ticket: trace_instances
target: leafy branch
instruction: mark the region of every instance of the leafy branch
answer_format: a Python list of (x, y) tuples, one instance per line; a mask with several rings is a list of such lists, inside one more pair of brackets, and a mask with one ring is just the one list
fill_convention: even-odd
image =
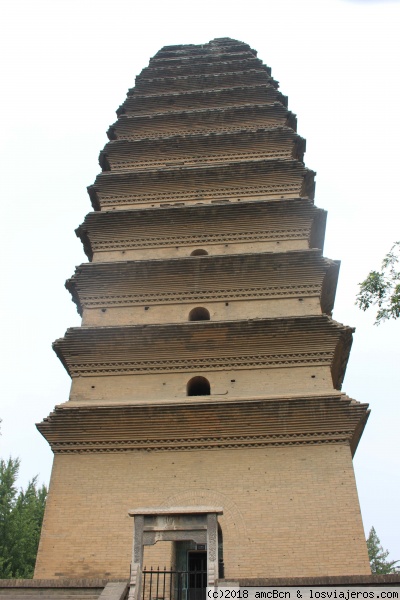
[(396, 241), (393, 245), (382, 261), (381, 271), (371, 271), (363, 282), (360, 283), (360, 291), (357, 295), (356, 304), (361, 310), (365, 311), (375, 304), (378, 308), (375, 324), (377, 325), (386, 320), (391, 319), (396, 319), (400, 317), (400, 272), (397, 268), (400, 258), (400, 241)]
[(389, 550), (384, 550), (382, 546), (379, 538), (377, 535), (374, 527), (371, 527), (367, 541), (367, 546), (371, 569), (372, 574), (389, 574), (399, 572), (395, 566), (399, 561), (393, 561), (387, 560), (389, 554)]
[(46, 499), (47, 491), (45, 486), (38, 486), (36, 477), (29, 482), (26, 489), (18, 490), (16, 485), (20, 463), (19, 459), (10, 458), (6, 461), (0, 458), (0, 578), (32, 578), (34, 569)]

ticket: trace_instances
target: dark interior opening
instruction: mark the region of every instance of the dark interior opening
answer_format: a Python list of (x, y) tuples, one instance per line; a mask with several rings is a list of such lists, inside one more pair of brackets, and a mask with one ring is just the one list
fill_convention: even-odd
[(206, 308), (202, 307), (197, 307), (193, 309), (192, 309), (189, 314), (189, 321), (201, 321), (210, 320), (210, 314), (208, 310)]
[(199, 376), (191, 378), (187, 385), (187, 396), (197, 396), (210, 395), (210, 383), (206, 378)]
[(195, 249), (191, 254), (191, 256), (201, 256), (208, 255), (208, 252), (206, 250), (202, 249)]
[(188, 600), (206, 600), (207, 575), (207, 551), (190, 551), (188, 554)]

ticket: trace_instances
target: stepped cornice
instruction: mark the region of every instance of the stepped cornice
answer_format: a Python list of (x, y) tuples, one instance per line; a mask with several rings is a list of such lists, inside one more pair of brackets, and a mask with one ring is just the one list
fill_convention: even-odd
[(177, 82), (182, 80), (187, 81), (194, 81), (201, 80), (202, 82), (211, 81), (219, 81), (220, 78), (231, 78), (240, 80), (242, 76), (258, 76), (271, 84), (272, 77), (269, 75), (270, 71), (265, 65), (260, 64), (253, 68), (243, 70), (243, 69), (238, 70), (232, 69), (219, 72), (205, 73), (195, 73), (191, 72), (184, 74), (175, 74), (171, 76), (159, 76), (149, 77), (150, 73), (142, 74), (138, 75), (135, 79), (135, 86), (128, 90), (133, 94), (137, 93), (137, 83), (146, 84), (151, 82), (155, 83), (159, 82), (160, 83), (165, 82), (169, 85), (175, 83), (171, 79), (175, 80)]
[(202, 63), (206, 62), (208, 63), (234, 60), (251, 59), (257, 59), (257, 53), (246, 50), (242, 51), (238, 50), (234, 52), (205, 53), (194, 55), (179, 56), (162, 58), (160, 57), (152, 57), (149, 62), (149, 67), (157, 66), (171, 66)]
[(121, 116), (109, 129), (107, 133), (110, 140), (121, 139), (140, 139), (145, 138), (150, 139), (166, 137), (173, 135), (185, 135), (189, 133), (210, 133), (244, 131), (254, 131), (268, 127), (286, 126), (296, 130), (296, 117), (280, 103), (231, 107), (224, 107), (157, 113), (149, 115)]
[(115, 140), (108, 143), (101, 152), (99, 158), (99, 163), (103, 171), (134, 170), (142, 170), (156, 168), (168, 169), (178, 166), (219, 163), (223, 162), (228, 163), (256, 159), (294, 159), (302, 161), (305, 149), (305, 140), (296, 134), (291, 128), (283, 127), (270, 127), (255, 131), (225, 132), (209, 134), (188, 134), (184, 136), (173, 135), (169, 137), (154, 139), (128, 140)]
[(228, 43), (224, 45), (214, 44), (210, 43), (199, 46), (181, 46), (180, 48), (170, 49), (162, 49), (155, 54), (154, 59), (169, 58), (190, 58), (198, 56), (206, 56), (210, 54), (216, 56), (227, 53), (235, 53), (247, 51), (257, 57), (257, 51), (253, 49), (247, 44), (239, 42), (234, 44)]
[(171, 304), (190, 301), (242, 300), (281, 298), (297, 298), (320, 297), (322, 312), (330, 314), (333, 308), (339, 264), (322, 257), (319, 249), (280, 253), (242, 254), (237, 255), (192, 257), (173, 259), (84, 264), (77, 268), (74, 276), (65, 283), (81, 315), (84, 308), (161, 304)]
[(249, 69), (261, 69), (265, 71), (270, 75), (271, 71), (270, 67), (263, 65), (262, 61), (255, 57), (251, 56), (245, 58), (216, 61), (212, 61), (196, 62), (195, 64), (189, 63), (178, 65), (159, 65), (155, 66), (150, 64), (149, 67), (144, 68), (136, 78), (138, 80), (144, 78), (161, 77), (174, 77), (182, 75), (219, 73), (241, 71), (245, 71)]
[(310, 201), (303, 199), (289, 199), (279, 201), (208, 205), (189, 207), (177, 207), (150, 209), (111, 211), (88, 213), (84, 222), (76, 231), (77, 236), (81, 239), (86, 253), (91, 261), (94, 252), (100, 251), (177, 246), (184, 244), (191, 244), (200, 246), (209, 244), (273, 240), (280, 242), (289, 239), (303, 239), (308, 240), (310, 247), (323, 249), (326, 219), (326, 211), (314, 207)]
[(231, 108), (279, 103), (287, 107), (288, 99), (270, 85), (261, 85), (252, 86), (236, 86), (229, 88), (214, 90), (186, 91), (188, 92), (162, 94), (149, 96), (136, 94), (128, 96), (124, 102), (116, 111), (118, 116), (124, 115), (135, 116), (178, 112), (224, 108)]
[(239, 46), (249, 48), (248, 44), (240, 40), (235, 39), (230, 37), (222, 37), (220, 38), (215, 38), (206, 43), (202, 44), (175, 44), (163, 46), (158, 52), (171, 51), (180, 51), (184, 50), (190, 52), (197, 49), (205, 49), (209, 51), (217, 51), (221, 47), (226, 47)]
[[(175, 98), (191, 96), (191, 97), (195, 96), (227, 93), (235, 92), (238, 90), (245, 90), (249, 91), (261, 89), (275, 90), (276, 94), (280, 94), (280, 92), (269, 82), (264, 83), (246, 84), (237, 83), (239, 84), (227, 87), (204, 89), (169, 91), (161, 92), (157, 94), (157, 98), (161, 99), (166, 98), (170, 99)], [(135, 87), (128, 89), (127, 98), (133, 99), (138, 98), (154, 99), (155, 94), (140, 93)]]
[(341, 393), (322, 396), (287, 397), (220, 401), (216, 398), (199, 400), (191, 398), (185, 403), (146, 405), (114, 405), (110, 407), (79, 407), (66, 404), (58, 407), (37, 427), (50, 444), (54, 453), (66, 453), (154, 451), (183, 451), (224, 448), (250, 448), (328, 444), (349, 444), (353, 455), (369, 415), (368, 405), (359, 403)]
[(68, 329), (64, 338), (54, 341), (53, 348), (71, 377), (83, 376), (161, 373), (278, 368), (308, 366), (330, 366), (333, 384), (336, 389), (340, 389), (343, 379), (351, 346), (353, 329), (338, 323), (326, 316), (315, 316), (216, 322), (196, 322), (162, 325), (144, 325), (113, 327), (84, 327)]
[(314, 179), (315, 173), (298, 161), (288, 160), (265, 160), (261, 159), (230, 164), (184, 167), (177, 169), (122, 173), (104, 172), (97, 177), (94, 185), (88, 187), (88, 191), (94, 210), (103, 210), (109, 207), (161, 204), (177, 202), (210, 202), (225, 199), (240, 201), (251, 198), (255, 200), (271, 198), (304, 197), (313, 200), (315, 186)]
[(177, 91), (177, 92), (190, 90), (215, 89), (231, 88), (233, 83), (238, 82), (243, 86), (259, 84), (268, 84), (278, 89), (279, 85), (264, 69), (250, 69), (244, 71), (202, 74), (194, 74), (171, 77), (150, 78), (137, 78), (135, 87), (129, 90), (128, 94), (144, 93), (150, 95), (172, 91)]

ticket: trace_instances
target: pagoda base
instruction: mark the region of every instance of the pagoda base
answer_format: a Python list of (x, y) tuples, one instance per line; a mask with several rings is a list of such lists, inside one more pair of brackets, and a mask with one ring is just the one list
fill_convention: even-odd
[[(246, 447), (193, 450), (189, 452), (132, 450), (126, 451), (56, 453), (34, 578), (90, 577), (129, 578), (132, 550), (132, 522), (127, 512), (134, 507), (221, 506), (224, 512), (218, 519), (222, 534), (225, 577), (229, 579), (266, 577), (310, 577), (348, 575), (368, 575), (370, 571), (353, 470), (350, 443), (319, 443), (314, 445)], [(163, 541), (151, 546), (145, 559), (147, 568), (168, 566), (172, 546), (162, 548)]]

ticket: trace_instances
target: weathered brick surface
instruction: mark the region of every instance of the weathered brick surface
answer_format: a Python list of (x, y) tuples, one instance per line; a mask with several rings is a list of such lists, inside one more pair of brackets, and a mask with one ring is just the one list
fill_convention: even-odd
[(145, 546), (144, 550), (143, 565), (145, 569), (150, 570), (153, 566), (153, 570), (158, 568), (162, 571), (165, 567), (166, 571), (175, 566), (173, 547), (175, 545), (171, 542), (159, 542), (152, 546)]
[(324, 445), (282, 448), (159, 453), (134, 453), (56, 455), (35, 576), (40, 578), (61, 577), (94, 577), (99, 576), (128, 577), (132, 546), (133, 520), (128, 517), (128, 510), (140, 506), (219, 504), (224, 508), (224, 515), (219, 518), (223, 533), (226, 577), (252, 577), (309, 576), (351, 574), (369, 574), (369, 569), (349, 447), (339, 445)]

